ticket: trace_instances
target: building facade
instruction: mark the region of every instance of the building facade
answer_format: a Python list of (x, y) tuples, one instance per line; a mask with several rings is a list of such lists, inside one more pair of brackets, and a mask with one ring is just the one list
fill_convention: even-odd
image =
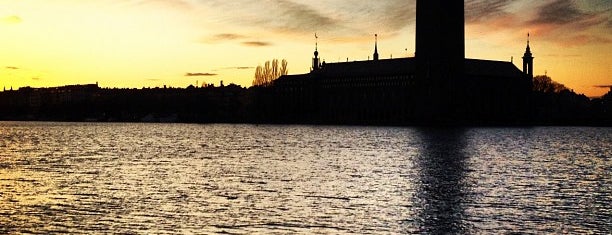
[(464, 12), (464, 1), (420, 0), (417, 5), (416, 53), (414, 58), (378, 59), (378, 44), (376, 39), (373, 60), (337, 63), (320, 63), (319, 52), (315, 49), (312, 71), (307, 74), (282, 76), (273, 83), (275, 117), (282, 122), (341, 124), (383, 124), (394, 125), (417, 124), (518, 124), (528, 118), (530, 108), (529, 99), (533, 74), (533, 58), (528, 44), (524, 59), (525, 66), (522, 72), (512, 62), (469, 59), (465, 59)]

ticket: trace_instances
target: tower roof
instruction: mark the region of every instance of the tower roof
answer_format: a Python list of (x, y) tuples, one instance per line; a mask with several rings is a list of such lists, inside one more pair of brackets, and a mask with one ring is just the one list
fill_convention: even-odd
[(531, 57), (532, 53), (531, 54), (530, 43), (530, 35), (528, 32), (527, 44), (525, 53), (525, 57)]
[(373, 57), (374, 60), (378, 60), (379, 58), (378, 50), (377, 49), (377, 34), (375, 34), (375, 48), (374, 52)]

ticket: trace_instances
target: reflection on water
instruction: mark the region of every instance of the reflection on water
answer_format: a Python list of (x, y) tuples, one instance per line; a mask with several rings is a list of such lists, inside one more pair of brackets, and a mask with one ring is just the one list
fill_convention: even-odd
[(420, 170), (418, 183), (419, 187), (416, 200), (419, 202), (419, 232), (424, 232), (428, 234), (455, 233), (466, 233), (466, 224), (464, 223), (465, 215), (464, 207), (465, 201), (469, 197), (465, 179), (466, 169), (465, 140), (464, 130), (458, 129), (420, 129), (417, 133), (422, 142), (420, 151), (416, 160), (418, 169)]
[(246, 234), (251, 233), (303, 233), (307, 234), (370, 233), (396, 234), (413, 233), (594, 233), (609, 234), (612, 215), (611, 177), (612, 129), (582, 128), (492, 128), (458, 129), (222, 125), (144, 124), (5, 123), (0, 123), (0, 233), (163, 233), (167, 234), (206, 233)]

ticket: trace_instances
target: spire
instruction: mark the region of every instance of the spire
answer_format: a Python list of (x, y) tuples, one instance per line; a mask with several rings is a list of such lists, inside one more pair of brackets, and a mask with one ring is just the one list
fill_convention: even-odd
[(530, 46), (530, 35), (528, 32), (527, 45), (526, 50), (523, 57), (523, 72), (528, 78), (532, 79), (533, 77), (533, 62), (534, 58), (531, 51)]
[(377, 48), (377, 34), (375, 34), (375, 50), (373, 56), (373, 60), (375, 60), (375, 61), (379, 60), (379, 56)]
[(320, 64), (318, 54), (319, 56), (318, 47), (318, 36), (315, 32), (315, 46), (314, 57), (312, 60), (312, 65), (311, 69), (312, 71), (320, 69)]
[(531, 54), (530, 45), (530, 33), (528, 33), (527, 42), (526, 53), (527, 53)]

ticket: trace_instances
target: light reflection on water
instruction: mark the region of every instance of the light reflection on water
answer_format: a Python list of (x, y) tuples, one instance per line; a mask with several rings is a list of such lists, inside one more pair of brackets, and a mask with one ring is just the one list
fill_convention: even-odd
[(584, 128), (484, 128), (462, 129), (226, 125), (146, 124), (5, 123), (0, 123), (0, 233), (160, 233), (165, 234), (200, 233), (317, 233), (384, 233), (497, 233), (520, 232), (547, 233), (611, 233), (612, 215), (611, 175), (612, 129)]

